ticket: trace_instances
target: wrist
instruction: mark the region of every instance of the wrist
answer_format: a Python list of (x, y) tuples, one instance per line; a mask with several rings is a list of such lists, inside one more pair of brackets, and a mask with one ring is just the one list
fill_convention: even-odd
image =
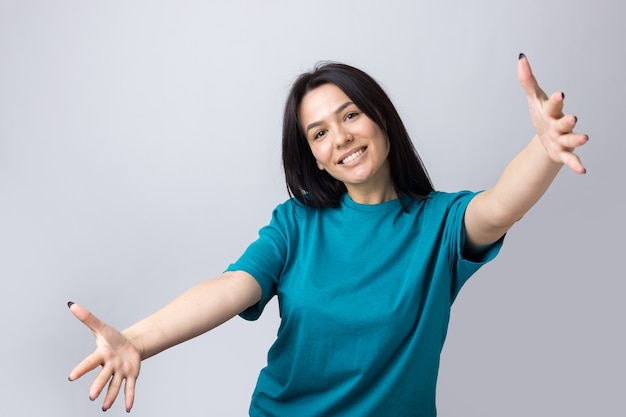
[(136, 350), (139, 355), (141, 361), (149, 357), (147, 353), (145, 345), (142, 341), (142, 339), (135, 330), (133, 326), (127, 329), (126, 329), (121, 332), (124, 337), (129, 344)]
[(557, 171), (564, 165), (563, 162), (555, 160), (551, 155), (550, 151), (547, 147), (544, 142), (539, 136), (540, 135), (535, 134), (528, 146), (531, 150), (533, 155), (535, 155), (537, 161), (541, 161), (547, 169), (553, 169)]

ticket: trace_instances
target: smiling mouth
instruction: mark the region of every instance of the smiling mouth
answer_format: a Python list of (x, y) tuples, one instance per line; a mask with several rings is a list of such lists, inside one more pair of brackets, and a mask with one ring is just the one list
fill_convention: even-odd
[(368, 148), (366, 147), (362, 147), (350, 155), (349, 155), (340, 161), (339, 160), (339, 164), (345, 164), (351, 162), (363, 154), (363, 152)]

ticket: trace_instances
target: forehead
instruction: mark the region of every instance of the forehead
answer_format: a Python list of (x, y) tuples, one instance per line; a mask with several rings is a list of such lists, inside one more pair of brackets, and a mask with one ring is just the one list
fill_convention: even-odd
[(339, 87), (334, 84), (326, 83), (311, 90), (304, 95), (300, 104), (299, 111), (299, 117), (303, 124), (309, 122), (323, 119), (328, 116), (333, 114), (339, 107), (352, 100)]

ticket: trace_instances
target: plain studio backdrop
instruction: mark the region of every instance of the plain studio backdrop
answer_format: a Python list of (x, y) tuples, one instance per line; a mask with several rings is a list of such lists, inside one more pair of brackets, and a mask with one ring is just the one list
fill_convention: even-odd
[[(565, 111), (579, 116), (578, 131), (590, 134), (590, 142), (578, 151), (589, 172), (583, 177), (564, 169), (541, 202), (510, 231), (500, 256), (472, 277), (455, 303), (440, 372), (437, 402), (440, 416), (625, 416), (624, 268), (624, 155), (626, 3), (615, 1), (341, 1), (58, 1), (0, 0), (0, 275), (2, 280), (0, 416), (99, 416), (102, 398), (93, 403), (87, 397), (95, 372), (72, 384), (66, 380), (71, 369), (94, 348), (92, 335), (68, 312), (66, 301), (79, 302), (113, 325), (123, 329), (161, 306), (195, 283), (219, 274), (255, 239), (259, 228), (269, 221), (272, 209), (287, 198), (280, 158), (282, 111), (288, 88), (298, 74), (327, 59), (359, 66), (382, 83), (401, 113), (437, 189), (448, 191), (490, 188), (508, 162), (532, 137), (525, 96), (516, 79), (517, 54), (524, 51), (546, 92), (565, 91)], [(257, 323), (235, 318), (214, 331), (145, 361), (138, 384), (134, 416), (243, 416), (279, 322), (275, 300)], [(107, 414), (126, 415), (120, 399)]]

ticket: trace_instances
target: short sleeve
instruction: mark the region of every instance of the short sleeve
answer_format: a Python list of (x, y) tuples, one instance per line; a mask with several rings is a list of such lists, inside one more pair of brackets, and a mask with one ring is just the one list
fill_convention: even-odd
[(470, 259), (464, 256), (464, 251), (466, 235), (464, 224), (464, 215), (468, 205), (472, 198), (480, 193), (465, 191), (456, 194), (449, 208), (445, 231), (446, 239), (450, 247), (450, 260), (452, 267), (451, 296), (453, 302), (462, 287), (471, 276), (481, 267), (495, 258), (501, 249), (504, 240), (504, 236), (490, 246), (481, 254)]
[(241, 313), (240, 316), (247, 320), (255, 320), (259, 318), (266, 305), (277, 292), (278, 279), (285, 263), (287, 248), (286, 218), (284, 214), (285, 205), (281, 205), (274, 210), (270, 223), (259, 231), (259, 238), (251, 244), (237, 261), (229, 266), (226, 271), (242, 270), (252, 275), (259, 284), (262, 290), (261, 300)]

